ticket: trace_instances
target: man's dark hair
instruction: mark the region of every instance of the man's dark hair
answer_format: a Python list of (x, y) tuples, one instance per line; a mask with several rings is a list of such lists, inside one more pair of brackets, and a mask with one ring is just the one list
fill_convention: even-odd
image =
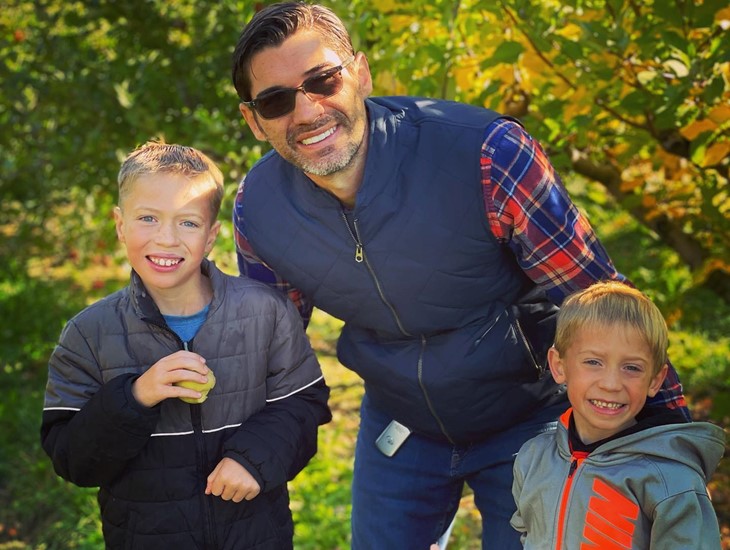
[(251, 90), (250, 68), (251, 60), (256, 53), (268, 47), (277, 47), (296, 32), (302, 30), (312, 30), (320, 34), (331, 49), (348, 56), (354, 54), (352, 43), (348, 32), (339, 18), (330, 9), (320, 5), (297, 2), (283, 2), (270, 5), (256, 13), (241, 33), (233, 55), (232, 79), (239, 97), (245, 101), (252, 101)]

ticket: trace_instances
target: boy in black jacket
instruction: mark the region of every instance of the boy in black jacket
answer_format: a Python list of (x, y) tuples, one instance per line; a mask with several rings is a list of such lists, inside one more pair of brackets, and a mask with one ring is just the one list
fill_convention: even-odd
[(225, 275), (206, 259), (220, 228), (217, 216), (223, 194), (222, 174), (209, 158), (193, 148), (150, 142), (128, 155), (119, 172), (119, 205), (114, 212), (117, 234), (124, 246), (132, 269), (130, 285), (85, 309), (68, 322), (51, 357), (42, 423), (42, 443), (60, 476), (80, 486), (97, 486), (106, 548), (232, 549), (237, 548), (280, 549), (292, 547), (293, 527), (286, 486), (316, 452), (317, 427), (332, 418), (326, 403), (329, 393), (295, 308), (284, 295), (252, 280)]

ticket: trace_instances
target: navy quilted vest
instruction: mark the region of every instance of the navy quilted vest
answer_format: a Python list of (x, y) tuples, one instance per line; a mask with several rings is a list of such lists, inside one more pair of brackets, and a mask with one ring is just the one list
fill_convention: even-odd
[[(347, 212), (333, 196), (314, 185), (311, 180), (272, 151), (255, 165), (246, 178), (241, 212), (247, 236), (257, 254), (282, 277), (304, 292), (315, 306), (346, 322), (338, 347), (339, 361), (362, 376), (373, 404), (412, 429), (431, 436), (458, 442), (474, 441), (519, 422), (557, 392), (550, 375), (544, 376), (544, 354), (552, 339), (554, 307), (536, 294), (507, 247), (498, 244), (487, 225), (480, 179), (480, 151), (486, 128), (500, 115), (487, 110), (452, 102), (398, 97), (367, 99), (370, 127), (367, 165), (354, 210)], [(525, 308), (536, 313), (525, 319)]]

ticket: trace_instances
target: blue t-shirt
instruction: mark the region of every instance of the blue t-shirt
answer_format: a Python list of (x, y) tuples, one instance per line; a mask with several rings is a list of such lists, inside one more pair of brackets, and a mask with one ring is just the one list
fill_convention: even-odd
[(188, 342), (193, 339), (197, 332), (204, 322), (210, 305), (206, 305), (203, 309), (196, 313), (188, 316), (162, 315), (169, 327), (178, 335), (183, 342)]

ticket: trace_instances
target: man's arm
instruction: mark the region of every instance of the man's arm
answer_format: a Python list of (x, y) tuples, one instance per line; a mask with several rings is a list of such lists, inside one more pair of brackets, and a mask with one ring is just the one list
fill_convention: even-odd
[[(616, 270), (608, 254), (587, 220), (573, 203), (542, 148), (520, 125), (510, 120), (500, 119), (490, 125), (486, 132), (481, 155), (481, 177), (483, 194), (489, 226), (496, 239), (512, 250), (521, 268), (548, 296), (558, 306), (567, 295), (602, 280), (616, 280), (632, 284)], [(679, 377), (671, 365), (661, 391), (649, 400), (650, 404), (664, 404), (671, 408), (682, 408), (689, 419)]]
[(302, 292), (278, 276), (254, 251), (247, 237), (246, 222), (243, 213), (245, 178), (239, 186), (233, 209), (233, 224), (238, 266), (240, 275), (260, 281), (287, 294), (298, 310), (306, 328), (311, 317), (313, 306)]

